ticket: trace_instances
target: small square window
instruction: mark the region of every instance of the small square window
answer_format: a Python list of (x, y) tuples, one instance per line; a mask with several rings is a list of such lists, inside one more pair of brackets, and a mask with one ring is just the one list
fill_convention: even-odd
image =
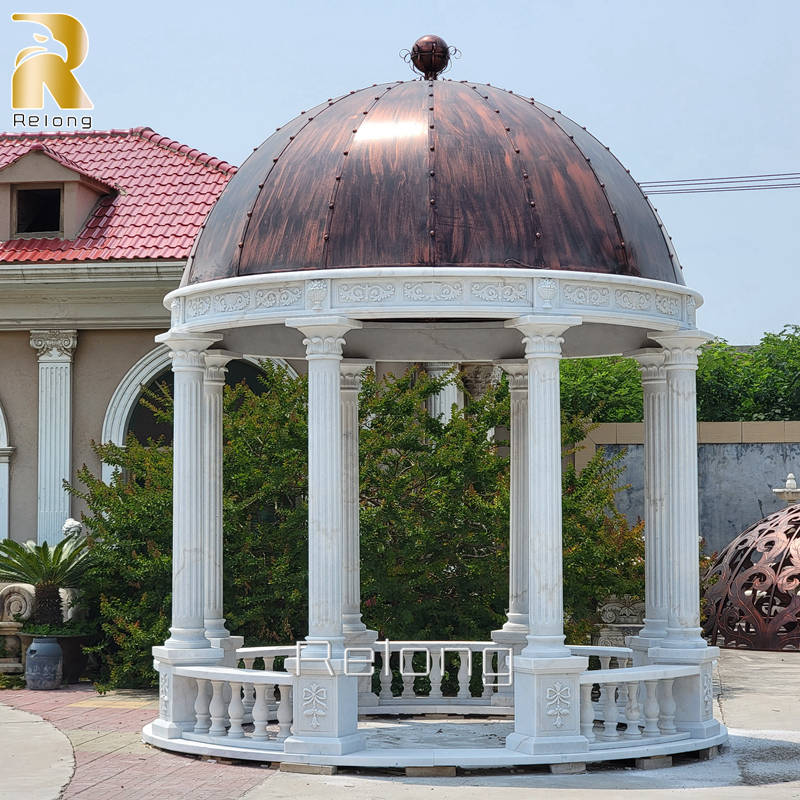
[(58, 233), (61, 228), (61, 188), (39, 188), (35, 189), (16, 189), (16, 234), (49, 233)]

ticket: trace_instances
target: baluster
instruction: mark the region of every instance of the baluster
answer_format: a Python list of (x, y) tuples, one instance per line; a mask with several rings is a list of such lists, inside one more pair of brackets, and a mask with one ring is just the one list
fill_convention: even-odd
[(589, 742), (595, 741), (594, 726), (594, 707), (591, 698), (592, 684), (580, 684), (580, 729), (582, 734), (586, 737)]
[[(480, 658), (476, 659), (476, 669), (479, 675), (482, 687), (482, 699), (490, 702), (495, 689), (491, 684), (487, 685), (483, 673), (483, 656), (481, 652)], [(499, 665), (496, 668), (492, 669), (493, 657), (488, 657), (490, 670), (497, 672), (500, 671), (500, 654), (498, 651), (494, 651), (494, 657)], [(492, 680), (498, 680), (496, 677)]]
[(228, 710), (229, 711), (230, 725), (228, 736), (231, 738), (242, 738), (244, 735), (243, 727), (244, 712), (245, 710), (242, 698), (242, 687), (244, 685), (240, 682), (231, 682), (231, 697)]
[[(401, 693), (403, 697), (413, 697), (415, 694), (414, 690), (415, 676), (411, 675), (403, 675), (402, 679), (403, 685)], [(413, 671), (413, 659), (414, 653), (411, 651), (406, 651), (403, 656), (402, 672), (409, 673)]]
[[(601, 670), (605, 670), (610, 669), (611, 657), (609, 656), (600, 655), (599, 658)], [(605, 706), (605, 697), (606, 695), (605, 684), (599, 684), (600, 690), (600, 695), (598, 699), (599, 705), (604, 708)]]
[(674, 721), (676, 710), (676, 705), (672, 692), (674, 679), (663, 679), (661, 682), (661, 688), (662, 694), (660, 706), (659, 727), (663, 735), (668, 735), (676, 733), (677, 731)]
[(458, 653), (459, 662), (458, 677), (458, 686), (457, 697), (460, 699), (467, 699), (471, 698), (470, 685), (470, 681), (471, 651), (467, 650), (463, 650)]
[[(628, 683), (619, 683), (617, 701), (618, 717), (625, 717), (625, 712), (628, 702)], [(627, 659), (620, 657), (616, 658), (617, 669), (624, 669), (627, 664)]]
[(659, 736), (659, 731), (658, 721), (659, 715), (659, 705), (657, 695), (657, 691), (658, 681), (654, 680), (644, 681), (646, 690), (646, 696), (644, 706), (644, 715), (645, 721), (644, 736)]
[(263, 660), (263, 666), (265, 671), (271, 671), (273, 670), (275, 658), (273, 657), (265, 657), (261, 660)]
[(221, 681), (211, 681), (212, 689), (212, 697), (209, 708), (211, 721), (211, 725), (208, 731), (210, 735), (215, 735), (222, 736), (226, 735), (226, 725), (227, 721), (226, 708), (224, 697), (224, 692), (225, 684)]
[(267, 739), (267, 734), (266, 730), (269, 717), (269, 707), (266, 696), (267, 690), (273, 691), (272, 685), (262, 684), (255, 684), (255, 700), (252, 709), (252, 719), (254, 727), (253, 733), (251, 739), (258, 741), (262, 741)]
[(194, 707), (196, 719), (194, 730), (195, 733), (208, 733), (210, 724), (209, 706), (211, 686), (209, 682), (204, 679), (196, 678), (197, 688), (197, 694)]
[[(382, 663), (382, 667), (380, 675), (381, 685), (379, 698), (381, 702), (391, 701), (393, 697), (392, 690), (393, 673), (391, 667), (391, 654), (389, 654), (387, 663)], [(387, 658), (384, 650), (382, 660)], [(388, 662), (388, 676), (386, 668)]]
[(623, 735), (628, 738), (635, 738), (641, 736), (641, 732), (639, 727), (640, 715), (640, 709), (638, 700), (639, 682), (632, 682), (627, 685), (628, 690), (625, 711), (626, 729)]
[(250, 658), (243, 658), (242, 660), (244, 664), (244, 668), (249, 670), (254, 668), (254, 664), (256, 659), (257, 658), (254, 657)]
[(612, 740), (620, 737), (617, 731), (618, 713), (616, 702), (616, 694), (617, 684), (608, 682), (604, 686), (605, 691), (604, 716), (604, 730), (602, 734), (602, 738)]
[(282, 743), (291, 733), (291, 728), (293, 715), (292, 706), (292, 689), (291, 685), (279, 685), (279, 699), (277, 713), (277, 718), (279, 726), (277, 741)]
[(443, 697), (441, 689), (444, 655), (441, 651), (438, 653), (432, 653), (430, 676), (430, 687), (429, 699), (440, 699)]

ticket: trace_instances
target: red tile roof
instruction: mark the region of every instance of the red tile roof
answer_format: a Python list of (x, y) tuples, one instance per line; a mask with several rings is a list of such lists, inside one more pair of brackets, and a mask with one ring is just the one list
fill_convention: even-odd
[(0, 242), (0, 262), (46, 262), (151, 259), (186, 259), (208, 212), (236, 170), (234, 166), (154, 132), (149, 127), (126, 130), (0, 134), (0, 171), (30, 151), (41, 151), (66, 167), (116, 190), (100, 199), (93, 213), (76, 239), (16, 239)]

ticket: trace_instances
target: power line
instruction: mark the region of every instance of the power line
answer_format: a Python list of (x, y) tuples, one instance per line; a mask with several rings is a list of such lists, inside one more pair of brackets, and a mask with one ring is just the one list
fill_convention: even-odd
[(800, 188), (800, 172), (788, 172), (786, 173), (771, 173), (751, 175), (741, 175), (712, 178), (677, 179), (640, 182), (640, 186), (646, 195), (702, 193), (730, 191), (756, 191), (772, 189)]

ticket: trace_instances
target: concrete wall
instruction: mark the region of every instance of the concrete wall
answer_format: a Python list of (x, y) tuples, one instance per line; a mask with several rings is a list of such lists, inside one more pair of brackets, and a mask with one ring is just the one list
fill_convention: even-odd
[[(784, 507), (784, 503), (774, 496), (772, 489), (783, 485), (788, 472), (800, 473), (800, 422), (763, 423), (703, 423), (699, 426), (698, 458), (700, 532), (705, 540), (707, 553), (718, 551), (750, 525), (770, 513)], [(600, 445), (609, 455), (624, 451), (621, 464), (625, 469), (619, 484), (627, 486), (617, 496), (617, 506), (632, 523), (644, 516), (644, 478), (642, 432), (641, 424), (607, 424), (593, 431), (583, 450), (576, 455), (576, 465), (579, 469)]]

